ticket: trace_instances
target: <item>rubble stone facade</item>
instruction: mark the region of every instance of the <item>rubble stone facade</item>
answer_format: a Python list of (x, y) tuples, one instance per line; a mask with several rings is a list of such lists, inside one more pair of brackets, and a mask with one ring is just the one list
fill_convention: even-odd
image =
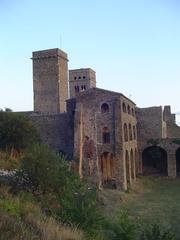
[(95, 72), (90, 68), (69, 70), (69, 83), (70, 97), (68, 97), (68, 77), (67, 54), (58, 49), (51, 49), (33, 53), (34, 110), (30, 115), (36, 126), (44, 143), (48, 144), (58, 152), (64, 153), (70, 160), (74, 160), (77, 164), (80, 177), (89, 179), (100, 187), (112, 187), (120, 189), (125, 189), (135, 181), (138, 174), (142, 174), (146, 168), (150, 169), (152, 174), (152, 169), (172, 177), (176, 177), (180, 168), (180, 129), (175, 122), (175, 115), (171, 113), (170, 106), (160, 107), (140, 108), (136, 107), (135, 103), (122, 94), (98, 88), (96, 88), (96, 79)]
[(96, 87), (96, 75), (95, 71), (89, 68), (83, 68), (79, 69), (69, 70), (69, 82), (70, 98), (76, 97), (79, 93), (89, 89), (89, 88)]

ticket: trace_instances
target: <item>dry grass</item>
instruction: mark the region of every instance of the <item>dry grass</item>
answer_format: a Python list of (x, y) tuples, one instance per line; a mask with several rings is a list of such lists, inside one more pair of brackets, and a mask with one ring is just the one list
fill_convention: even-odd
[(8, 189), (4, 186), (0, 186), (0, 240), (18, 240), (22, 239), (27, 240), (37, 240), (35, 239), (42, 240), (85, 240), (84, 233), (74, 227), (64, 226), (60, 224), (54, 219), (50, 217), (45, 216), (38, 205), (32, 202), (28, 201), (23, 198), (19, 196), (15, 197), (8, 193)]
[(0, 169), (6, 170), (10, 170), (19, 169), (20, 165), (20, 161), (22, 154), (19, 153), (14, 151), (13, 153), (6, 152), (4, 151), (0, 151)]
[(65, 240), (71, 240), (69, 239), (76, 240), (80, 240), (84, 239), (83, 237), (83, 233), (79, 230), (74, 227), (65, 226), (60, 224), (54, 219), (51, 217), (47, 217), (43, 215), (39, 207), (34, 205), (35, 204), (27, 203), (24, 206), (23, 214), (24, 213), (23, 219), (25, 223), (29, 225), (38, 235), (42, 240), (54, 240), (58, 239)]

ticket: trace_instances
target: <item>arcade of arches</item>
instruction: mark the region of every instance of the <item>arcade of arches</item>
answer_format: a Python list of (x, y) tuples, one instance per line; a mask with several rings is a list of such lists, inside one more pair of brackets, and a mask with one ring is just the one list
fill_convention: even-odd
[[(127, 150), (124, 152), (125, 162), (126, 182), (127, 184), (131, 184), (136, 178), (137, 174), (141, 172), (141, 169), (144, 175), (163, 175), (167, 176), (168, 174), (168, 155), (166, 151), (166, 150), (159, 146), (151, 146), (144, 149), (141, 156), (142, 158), (142, 163), (139, 159), (137, 149), (133, 149)], [(115, 157), (112, 153), (108, 152), (105, 152), (101, 154), (100, 159), (100, 163), (102, 178), (102, 184), (105, 185), (115, 183), (116, 178), (115, 174), (116, 166)], [(175, 155), (174, 158), (176, 161), (174, 162), (176, 171), (176, 176), (180, 176), (180, 147), (175, 151)], [(170, 165), (172, 161), (172, 159), (171, 158), (170, 161)], [(142, 165), (142, 170), (141, 167), (141, 163)]]
[(130, 153), (127, 149), (125, 153), (125, 158), (126, 172), (126, 176), (127, 184), (132, 183), (132, 181), (136, 179), (136, 176), (139, 170), (137, 154), (137, 150), (133, 151), (133, 148), (132, 150), (131, 148)]
[(142, 170), (144, 175), (153, 174), (160, 174), (167, 175), (167, 155), (166, 151), (162, 148), (157, 146), (152, 146), (145, 149), (142, 154)]
[[(145, 175), (159, 174), (162, 175), (170, 176), (172, 175), (172, 177), (180, 176), (180, 147), (175, 150), (173, 154), (169, 155), (171, 156), (169, 157), (166, 150), (163, 148), (159, 146), (152, 146), (145, 148), (142, 153), (142, 173)], [(168, 172), (168, 168), (170, 169), (174, 169), (174, 174), (170, 174)], [(174, 157), (168, 161), (168, 158)], [(172, 160), (175, 159), (174, 161)], [(168, 165), (169, 162), (169, 167)]]

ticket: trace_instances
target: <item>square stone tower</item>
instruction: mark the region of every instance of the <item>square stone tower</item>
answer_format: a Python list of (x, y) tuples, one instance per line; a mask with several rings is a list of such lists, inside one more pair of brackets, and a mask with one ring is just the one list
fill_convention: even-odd
[(96, 87), (96, 72), (93, 70), (89, 68), (83, 68), (79, 69), (69, 70), (69, 82), (70, 94), (70, 98), (76, 97), (78, 93), (86, 90), (93, 87)]
[(67, 54), (61, 50), (56, 48), (57, 49), (51, 49), (33, 52), (32, 58), (33, 62), (33, 79), (34, 101), (34, 111), (44, 113), (58, 113), (66, 111), (66, 101), (68, 98), (68, 61)]

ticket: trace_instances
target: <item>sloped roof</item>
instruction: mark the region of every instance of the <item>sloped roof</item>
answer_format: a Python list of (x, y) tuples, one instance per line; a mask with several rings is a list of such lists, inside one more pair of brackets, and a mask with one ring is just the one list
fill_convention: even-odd
[(78, 99), (82, 97), (87, 94), (93, 93), (98, 91), (99, 92), (106, 92), (112, 94), (112, 96), (119, 97), (123, 97), (135, 105), (136, 105), (132, 100), (126, 97), (126, 96), (121, 93), (113, 91), (100, 88), (98, 88), (92, 87), (94, 88), (90, 88), (84, 91), (79, 93), (76, 97)]

